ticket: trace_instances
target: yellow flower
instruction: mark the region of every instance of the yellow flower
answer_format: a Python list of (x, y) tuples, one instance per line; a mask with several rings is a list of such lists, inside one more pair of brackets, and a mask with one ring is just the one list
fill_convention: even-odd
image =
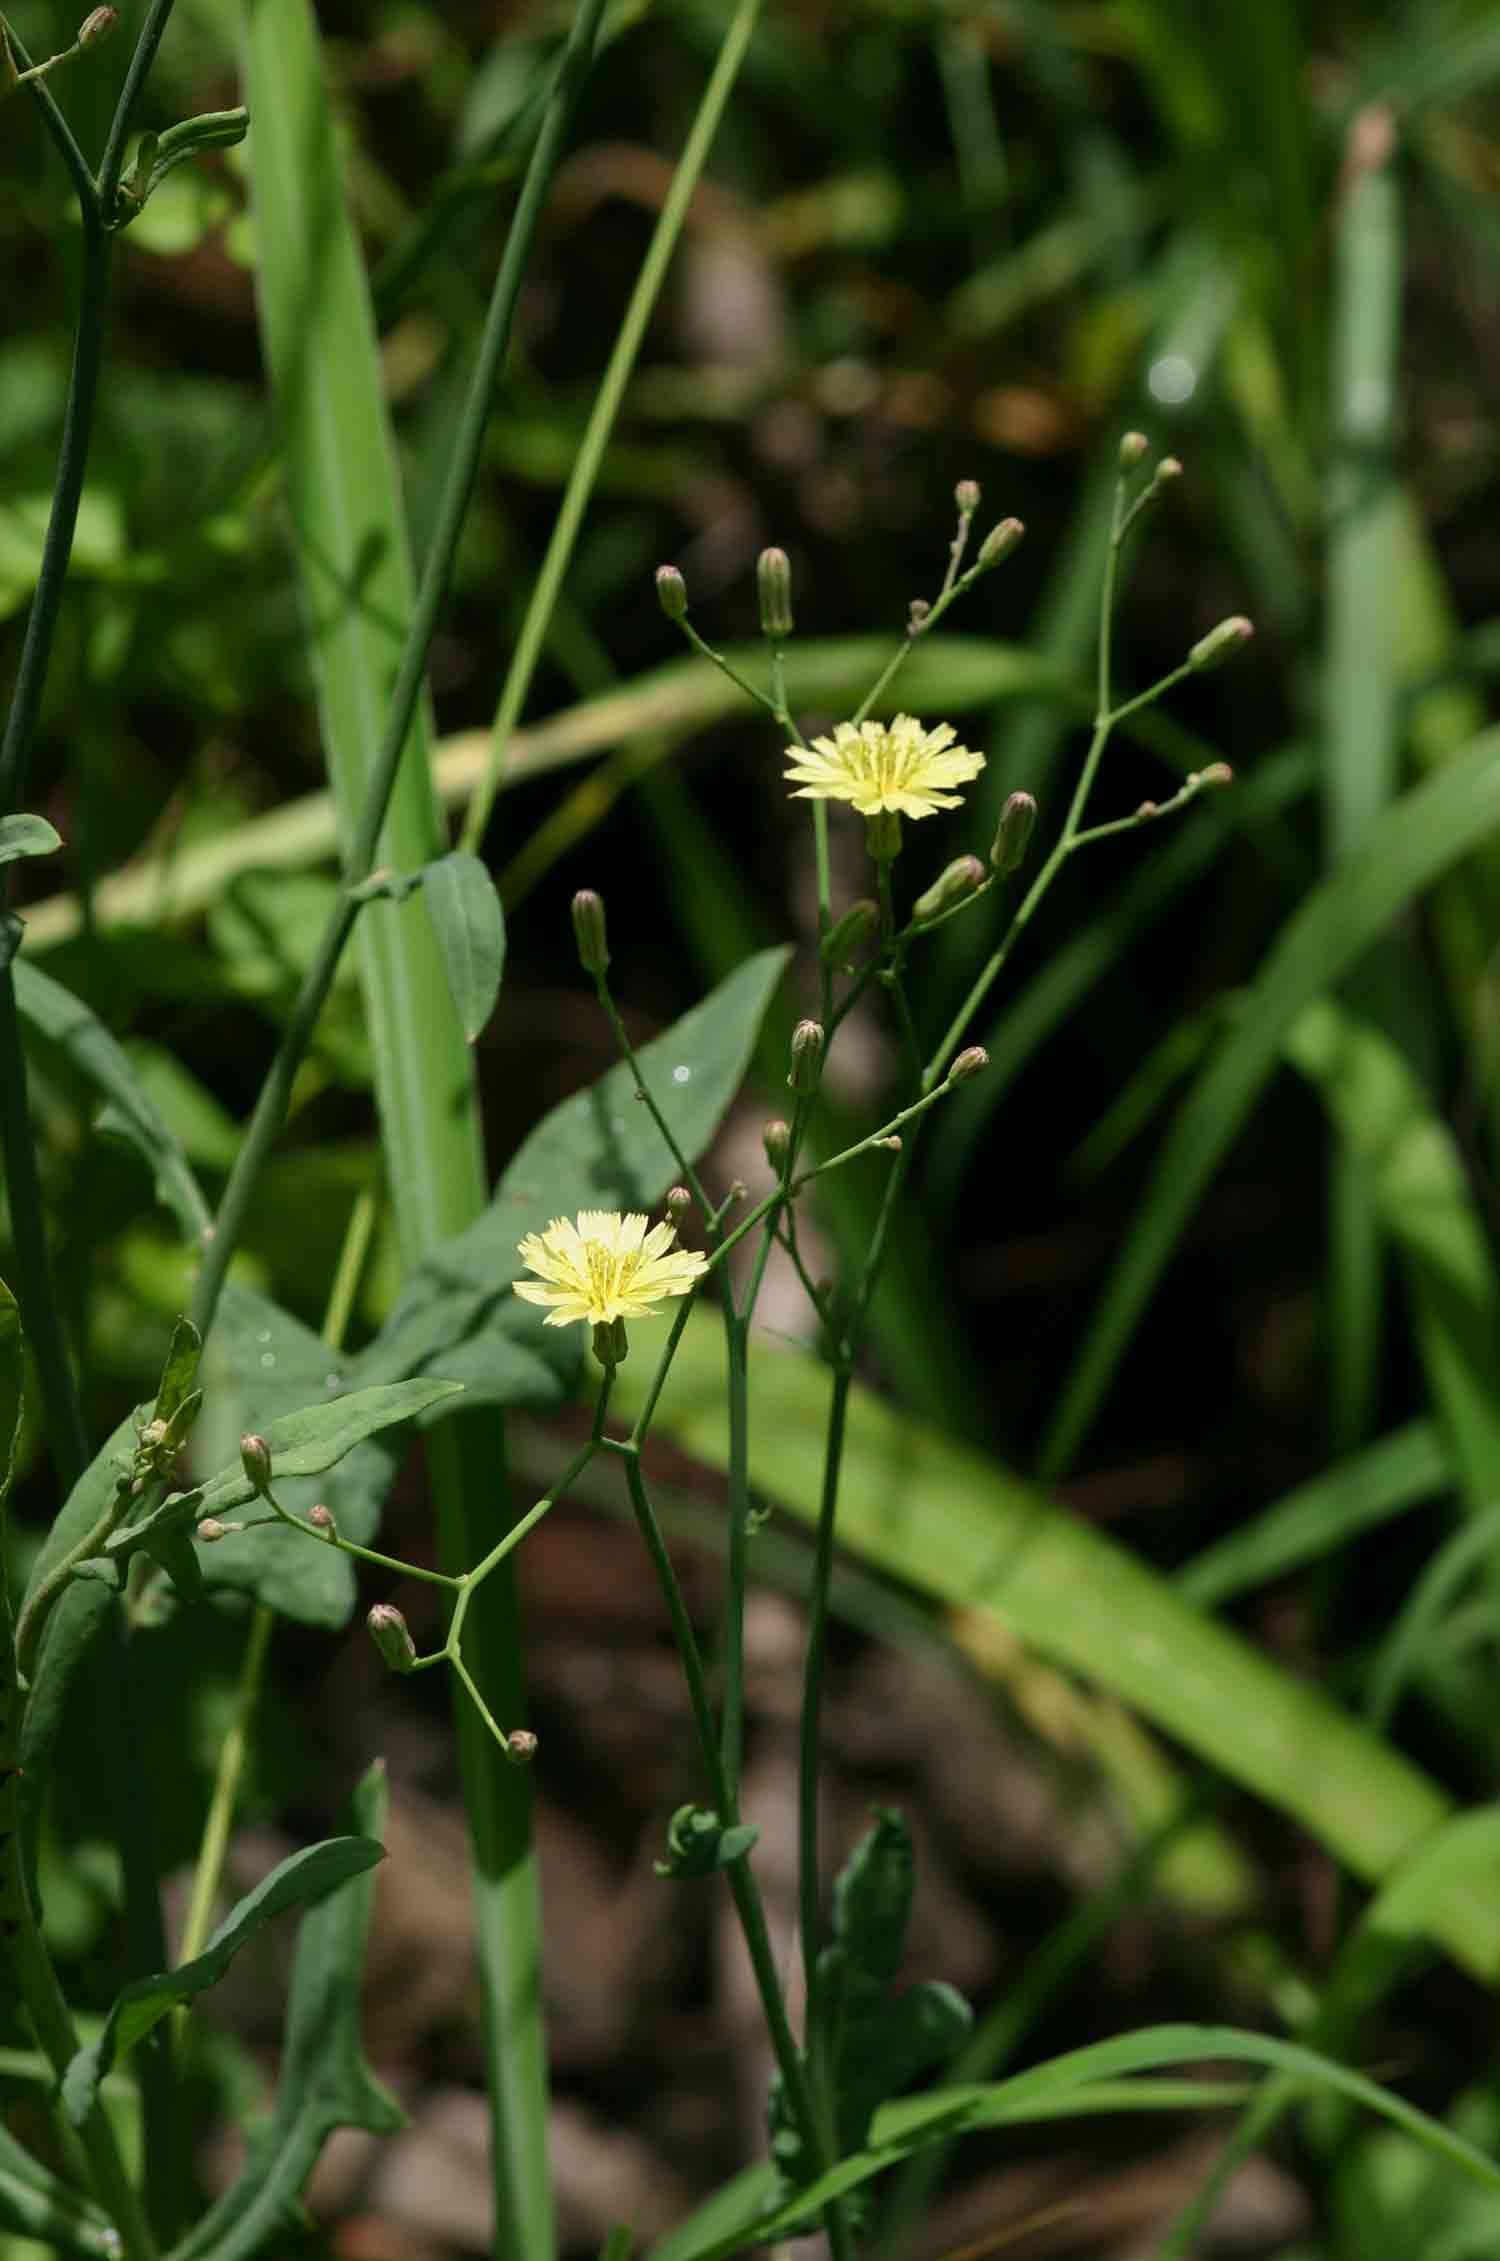
[(832, 738), (818, 737), (810, 750), (790, 746), (785, 749), (792, 762), (784, 775), (800, 788), (794, 797), (846, 800), (867, 817), (890, 811), (915, 818), (960, 805), (961, 796), (950, 789), (972, 780), (985, 766), (985, 755), (953, 743), (956, 731), (946, 723), (927, 731), (915, 717), (902, 714), (888, 725), (872, 721), (837, 724)]
[(553, 1327), (583, 1321), (598, 1326), (629, 1318), (655, 1316), (652, 1306), (663, 1298), (686, 1295), (707, 1269), (706, 1255), (674, 1246), (675, 1226), (664, 1221), (648, 1231), (646, 1215), (583, 1210), (575, 1223), (555, 1217), (541, 1235), (530, 1234), (517, 1245), (521, 1259), (540, 1279), (514, 1281), (515, 1292), (530, 1302), (550, 1306), (545, 1323)]

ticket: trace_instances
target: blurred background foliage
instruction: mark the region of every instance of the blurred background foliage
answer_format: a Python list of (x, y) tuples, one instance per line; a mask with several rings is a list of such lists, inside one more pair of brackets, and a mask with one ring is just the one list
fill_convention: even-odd
[[(936, 1121), (879, 1309), (869, 1378), (884, 1397), (1005, 1466), (1068, 1479), (1063, 1497), (1161, 1570), (1260, 1522), (1269, 1504), (1428, 1415), (1466, 1432), (1386, 1488), (1360, 1462), (1318, 1545), (1232, 1609), (1271, 1656), (1358, 1706), (1410, 1590), (1469, 1504), (1500, 1496), (1494, 1272), (1500, 859), (1479, 845), (1393, 920), (1339, 988), (1441, 1170), (1439, 1233), (1464, 1237), (1465, 1293), (1358, 1149), (1379, 1097), (1306, 1025), (1213, 1169), (1210, 1196), (1171, 1226), (1145, 1317), (1118, 1324), (1089, 1421), (1064, 1394), (1115, 1258), (1165, 1213), (1151, 1163), (1179, 1106), (1264, 996), (1256, 979), (1287, 922), (1419, 780), (1458, 758), (1487, 724), (1499, 654), (1500, 26), (1489, 0), (990, 0), (771, 0), (618, 421), (525, 720), (582, 709), (581, 752), (520, 765), (484, 843), (511, 914), (505, 996), (478, 1054), (495, 1165), (542, 1110), (607, 1064), (606, 1035), (572, 959), (566, 901), (584, 883), (607, 895), (619, 992), (641, 1032), (663, 1025), (758, 942), (813, 933), (809, 847), (763, 718), (711, 699), (590, 728), (586, 703), (678, 659), (650, 575), (674, 559), (715, 642), (753, 636), (756, 551), (783, 544), (808, 638), (890, 632), (941, 577), (959, 477), (1028, 526), (1024, 549), (967, 602), (951, 688), (927, 700), (990, 755), (982, 788), (922, 861), (985, 846), (1002, 795), (1025, 785), (1056, 825), (1086, 718), (1105, 517), (1120, 431), (1137, 424), (1187, 467), (1142, 540), (1120, 611), (1118, 682), (1143, 687), (1227, 612), (1255, 617), (1250, 654), (1176, 696), (1151, 732), (1112, 749), (1099, 813), (1125, 813), (1185, 763), (1227, 757), (1238, 784), (1183, 825), (1094, 851), (1061, 884), (980, 1025), (996, 1065)], [(39, 752), (40, 806), (66, 838), (66, 861), (22, 867), (29, 956), (88, 997), (126, 1047), (211, 1189), (218, 1184), (333, 887), (320, 756), (255, 318), (255, 239), (234, 154), (177, 172), (123, 242), (103, 401)], [(431, 674), (452, 804), (461, 800), (602, 367), (721, 30), (715, 0), (621, 0), (550, 207)], [(368, 249), (415, 551), (424, 544), (500, 233), (565, 12), (544, 4), (328, 5), (320, 11), (356, 213)], [(94, 1098), (39, 1048), (35, 1094), (59, 1258), (96, 1432), (145, 1389), (183, 1295), (187, 1261), (131, 1152), (91, 1135)], [(57, 446), (77, 240), (65, 181), (27, 104), (10, 104), (0, 149), (0, 670), (18, 651)], [(352, 979), (328, 1011), (247, 1235), (246, 1276), (316, 1326), (354, 1198), (379, 1182), (365, 1033)], [(1500, 1769), (1490, 1588), (1468, 1581), (1428, 1623), (1392, 1733), (1463, 1801), (1492, 1796)], [(1251, 1808), (1233, 1817), (1292, 1964), (1327, 1951), (1338, 1893), (1302, 1842)], [(236, 100), (236, 12), (227, 0), (179, 0), (143, 123)], [(181, 1626), (158, 1662), (170, 1685), (201, 1690), (165, 1840), (188, 1858), (226, 1687), (221, 1643)], [(1494, 2011), (1466, 1992), (1435, 2012), (1428, 2102), (1488, 2095)], [(982, 913), (945, 929), (915, 964), (919, 1018), (935, 1039), (989, 945)], [(877, 1108), (897, 1063), (875, 1016), (853, 1025), (839, 1103)], [(54, 81), (86, 147), (98, 144), (114, 89), (104, 49)], [(1436, 2250), (1360, 2230), (1371, 2184), (1327, 2185), (1331, 2254)], [(273, 1720), (256, 1777), (266, 1810), (320, 1795)], [(846, 1172), (823, 1222), (833, 1246), (866, 1231), (869, 1188)], [(750, 1175), (780, 1037), (722, 1160)], [(361, 1290), (358, 1334), (389, 1306), (396, 1262), (384, 1224)], [(19, 0), (14, 21), (35, 55), (72, 36), (58, 7)], [(90, 1870), (74, 1860), (56, 1917), (87, 1947)], [(49, 1510), (39, 1443), (21, 1497), (35, 1523)], [(850, 837), (841, 889), (863, 885)]]

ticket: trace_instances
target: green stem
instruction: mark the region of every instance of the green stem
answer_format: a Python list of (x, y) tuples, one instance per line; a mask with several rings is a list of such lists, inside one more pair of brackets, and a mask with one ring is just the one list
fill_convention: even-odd
[(842, 1360), (835, 1366), (826, 1437), (823, 1476), (808, 1605), (808, 1625), (799, 1731), (799, 1922), (807, 1999), (812, 2004), (822, 1934), (819, 1809), (820, 1722), (838, 1495), (848, 1402), (852, 1383), (852, 1362)]
[(196, 1864), (188, 1910), (178, 1952), (179, 1963), (191, 1962), (200, 1953), (208, 1937), (227, 1851), (274, 1622), (274, 1612), (260, 1604), (252, 1612), (231, 1721), (220, 1750), (217, 1770)]
[(727, 1558), (723, 1631), (721, 1636), (722, 1682), (720, 1745), (723, 1780), (728, 1801), (737, 1806), (743, 1756), (744, 1616), (748, 1576), (749, 1484), (748, 1317), (734, 1314), (726, 1297), (724, 1325), (728, 1379), (727, 1403), (729, 1432)]
[(582, 439), (510, 663), (495, 718), (489, 762), (467, 811), (460, 846), (473, 853), (482, 839), (500, 784), (511, 734), (521, 714), (556, 601), (618, 412), (694, 191), (749, 42), (762, 0), (738, 0), (640, 269)]
[(638, 1059), (608, 986), (607, 976), (600, 974), (596, 979), (597, 992), (622, 1057), (634, 1077), (637, 1097), (646, 1109), (672, 1155), (682, 1181), (689, 1189), (707, 1220), (712, 1220), (714, 1212), (692, 1162), (683, 1151), (640, 1070)]
[(126, 141), (136, 105), (170, 17), (175, 0), (152, 0), (130, 61), (111, 124), (98, 176), (98, 195), (101, 212), (107, 220), (112, 213), (124, 159)]

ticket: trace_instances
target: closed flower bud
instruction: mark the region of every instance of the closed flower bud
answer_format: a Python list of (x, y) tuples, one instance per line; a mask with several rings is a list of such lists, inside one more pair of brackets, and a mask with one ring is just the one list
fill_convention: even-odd
[(1171, 483), (1183, 475), (1183, 467), (1179, 459), (1174, 456), (1165, 456), (1157, 464), (1153, 477), (1153, 484)]
[(1037, 802), (1028, 792), (1018, 791), (1009, 795), (1003, 806), (990, 856), (991, 864), (998, 875), (1005, 876), (1018, 870), (1026, 856), (1037, 819)]
[(811, 1019), (804, 1019), (796, 1025), (791, 1041), (791, 1067), (788, 1079), (789, 1087), (802, 1097), (813, 1093), (817, 1087), (825, 1043), (825, 1032), (821, 1024)]
[(416, 1661), (416, 1648), (403, 1614), (393, 1605), (382, 1603), (373, 1606), (367, 1614), (366, 1625), (386, 1665), (397, 1674), (410, 1673)]
[(119, 21), (119, 12), (114, 6), (100, 6), (91, 11), (79, 28), (77, 35), (77, 43), (81, 48), (88, 49), (108, 38), (117, 28)]
[(579, 959), (584, 970), (597, 978), (602, 978), (610, 964), (604, 904), (598, 893), (591, 890), (580, 890), (573, 897), (571, 911)]
[(685, 618), (689, 607), (685, 582), (680, 570), (671, 565), (663, 565), (656, 570), (655, 581), (659, 604), (666, 618), (673, 623), (681, 623)]
[(952, 861), (929, 888), (917, 899), (912, 912), (913, 923), (920, 926), (931, 922), (950, 909), (974, 896), (985, 883), (988, 876), (984, 865), (976, 855), (967, 854)]
[(986, 535), (980, 547), (976, 560), (975, 571), (986, 571), (1001, 563), (1013, 553), (1024, 537), (1025, 527), (1018, 518), (1012, 516), (1001, 520)]
[(903, 1143), (899, 1134), (889, 1134), (877, 1138), (873, 1143), (879, 1148), (896, 1153), (901, 1153)]
[(246, 1433), (240, 1439), (240, 1459), (245, 1476), (257, 1494), (263, 1494), (268, 1490), (272, 1475), (272, 1457), (269, 1445), (263, 1437), (254, 1433)]
[(1219, 666), (1252, 637), (1254, 627), (1246, 616), (1233, 616), (1220, 622), (1191, 648), (1186, 664), (1193, 672), (1203, 672)]
[(978, 482), (970, 478), (959, 481), (955, 489), (955, 503), (961, 515), (966, 518), (971, 517), (978, 508), (981, 500), (981, 490)]
[(1119, 447), (1118, 460), (1120, 471), (1130, 471), (1141, 463), (1148, 451), (1149, 443), (1146, 434), (1133, 429), (1122, 436)]
[(841, 966), (875, 934), (879, 921), (879, 906), (871, 898), (861, 898), (849, 907), (823, 937), (820, 948), (823, 961), (832, 966)]
[(692, 1195), (687, 1187), (680, 1185), (671, 1187), (665, 1198), (664, 1207), (674, 1221), (680, 1220), (692, 1206)]
[(1200, 789), (1221, 789), (1232, 784), (1234, 775), (1232, 768), (1227, 762), (1218, 761), (1208, 765), (1201, 771), (1196, 774), (1196, 783)]
[(773, 1119), (764, 1125), (762, 1133), (762, 1143), (768, 1161), (774, 1170), (780, 1172), (790, 1145), (790, 1125), (783, 1119)]
[(313, 1504), (308, 1510), (307, 1521), (317, 1531), (331, 1541), (338, 1537), (336, 1520), (332, 1512), (326, 1504), (322, 1502)]
[(241, 1522), (221, 1520), (213, 1517), (205, 1517), (196, 1525), (194, 1535), (203, 1543), (215, 1543), (226, 1537), (242, 1530), (244, 1526)]
[(533, 1732), (523, 1729), (515, 1729), (505, 1738), (504, 1755), (508, 1762), (517, 1766), (528, 1765), (535, 1759), (539, 1741)]
[(778, 547), (767, 547), (760, 552), (757, 564), (757, 577), (761, 628), (764, 635), (775, 641), (783, 640), (793, 632), (790, 563), (785, 551)]
[(931, 605), (927, 600), (918, 598), (910, 601), (908, 615), (908, 636), (914, 637), (922, 632), (931, 613)]
[(957, 1084), (968, 1080), (989, 1066), (989, 1055), (982, 1046), (971, 1046), (961, 1051), (954, 1060), (948, 1072), (947, 1082)]

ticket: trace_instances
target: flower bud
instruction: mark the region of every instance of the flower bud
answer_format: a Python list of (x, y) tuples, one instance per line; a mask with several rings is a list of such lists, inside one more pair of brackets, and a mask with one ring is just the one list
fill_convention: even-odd
[(990, 854), (990, 862), (998, 875), (1006, 876), (1016, 871), (1024, 861), (1036, 823), (1038, 811), (1035, 799), (1028, 792), (1018, 791), (1008, 796), (1002, 808), (996, 835)]
[(866, 848), (871, 858), (878, 863), (890, 863), (900, 852), (902, 843), (900, 814), (893, 810), (881, 809), (866, 818)]
[(1179, 459), (1174, 456), (1166, 456), (1161, 459), (1155, 469), (1153, 476), (1153, 485), (1169, 483), (1181, 477), (1183, 473), (1183, 467)]
[(97, 45), (109, 37), (117, 28), (119, 21), (119, 12), (114, 6), (99, 6), (91, 11), (79, 28), (77, 35), (77, 45), (85, 50)]
[(196, 1524), (193, 1536), (205, 1543), (215, 1543), (230, 1535), (243, 1530), (243, 1523), (236, 1521), (226, 1521), (211, 1517), (205, 1517)]
[(603, 1369), (610, 1370), (625, 1362), (628, 1355), (628, 1337), (624, 1320), (617, 1317), (614, 1321), (595, 1322), (592, 1329), (592, 1349), (595, 1360)]
[(954, 499), (959, 513), (965, 518), (971, 518), (979, 506), (981, 498), (981, 490), (977, 481), (971, 478), (960, 480), (955, 489)]
[(662, 612), (669, 621), (679, 624), (687, 617), (688, 603), (685, 581), (679, 569), (671, 565), (663, 565), (656, 570), (655, 582), (658, 599)]
[(951, 1084), (958, 1084), (968, 1080), (989, 1066), (989, 1055), (982, 1046), (970, 1046), (961, 1051), (954, 1060), (948, 1072), (947, 1081)]
[(1149, 442), (1145, 434), (1135, 429), (1123, 434), (1119, 445), (1118, 460), (1120, 471), (1127, 472), (1136, 468), (1148, 453)]
[(1234, 774), (1230, 764), (1217, 760), (1195, 774), (1194, 781), (1199, 789), (1213, 790), (1227, 787), (1233, 783)]
[(803, 1019), (795, 1027), (791, 1041), (791, 1068), (787, 1079), (790, 1089), (804, 1097), (817, 1089), (825, 1043), (825, 1032), (821, 1024), (811, 1019)]
[(903, 1141), (899, 1134), (888, 1134), (875, 1139), (874, 1143), (876, 1147), (899, 1154), (902, 1150)]
[(308, 1508), (307, 1519), (309, 1525), (330, 1541), (337, 1539), (338, 1533), (336, 1520), (330, 1508), (324, 1503), (319, 1502)]
[(262, 1495), (268, 1491), (272, 1475), (272, 1457), (270, 1447), (263, 1437), (254, 1433), (246, 1433), (240, 1439), (240, 1456), (243, 1472), (257, 1494)]
[(508, 1762), (517, 1766), (528, 1765), (534, 1760), (538, 1746), (537, 1736), (532, 1732), (524, 1729), (515, 1729), (505, 1738), (504, 1755)]
[(979, 549), (974, 570), (978, 572), (986, 571), (1001, 563), (1013, 553), (1024, 537), (1024, 523), (1012, 516), (1001, 520), (986, 535)]
[(920, 634), (925, 627), (932, 609), (929, 601), (920, 598), (911, 600), (908, 611), (908, 624), (907, 633), (910, 638)]
[(874, 935), (879, 923), (879, 908), (873, 899), (861, 898), (851, 905), (823, 937), (820, 947), (822, 959), (831, 966), (841, 966)]
[(912, 911), (913, 925), (926, 925), (950, 909), (974, 896), (985, 885), (988, 875), (978, 856), (967, 854), (952, 861), (929, 888), (917, 899)]
[(768, 1161), (773, 1170), (780, 1172), (789, 1149), (791, 1136), (789, 1123), (781, 1119), (772, 1119), (765, 1124), (762, 1131), (762, 1143)]
[(1194, 672), (1204, 672), (1220, 665), (1253, 636), (1253, 625), (1246, 616), (1233, 616), (1220, 622), (1194, 644), (1188, 655), (1186, 666)]
[(792, 633), (794, 625), (791, 604), (790, 562), (785, 551), (778, 547), (767, 547), (760, 552), (757, 564), (757, 580), (762, 634), (774, 641), (781, 641)]
[(688, 1188), (681, 1185), (675, 1185), (670, 1189), (665, 1198), (664, 1207), (675, 1223), (681, 1219), (691, 1207), (693, 1198)]
[(367, 1614), (366, 1625), (386, 1665), (397, 1674), (409, 1674), (416, 1660), (416, 1648), (403, 1614), (393, 1605), (382, 1603), (373, 1606)]
[(576, 944), (581, 965), (585, 971), (601, 979), (607, 971), (610, 962), (604, 905), (598, 893), (591, 890), (580, 890), (573, 897), (571, 908)]

